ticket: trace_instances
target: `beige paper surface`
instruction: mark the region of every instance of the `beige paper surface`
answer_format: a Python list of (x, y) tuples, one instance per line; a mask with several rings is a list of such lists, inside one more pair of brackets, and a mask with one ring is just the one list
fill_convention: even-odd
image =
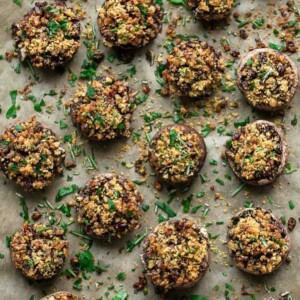
[[(179, 217), (188, 217), (202, 223), (214, 222), (207, 230), (213, 235), (220, 234), (214, 242), (211, 266), (204, 279), (193, 288), (183, 291), (180, 295), (203, 295), (210, 299), (224, 299), (225, 284), (228, 283), (235, 288), (235, 292), (230, 292), (230, 299), (250, 299), (250, 296), (241, 296), (242, 285), (255, 292), (257, 299), (278, 299), (280, 293), (287, 291), (296, 299), (300, 299), (299, 269), (300, 261), (300, 233), (298, 224), (291, 234), (293, 246), (290, 256), (293, 262), (288, 266), (284, 264), (274, 275), (260, 278), (249, 276), (230, 266), (232, 262), (228, 256), (225, 244), (227, 230), (226, 225), (230, 217), (243, 206), (245, 201), (253, 201), (256, 205), (272, 209), (276, 216), (294, 217), (298, 220), (300, 208), (299, 195), (299, 171), (289, 175), (283, 175), (274, 185), (263, 188), (248, 188), (231, 198), (232, 192), (241, 184), (234, 176), (228, 166), (223, 166), (221, 156), (224, 144), (228, 137), (213, 131), (205, 139), (208, 150), (208, 156), (201, 174), (208, 174), (208, 181), (202, 185), (200, 175), (190, 190), (183, 194), (178, 194), (170, 205), (177, 213)], [(5, 242), (5, 237), (13, 234), (21, 225), (23, 221), (19, 214), (21, 210), (17, 193), (21, 194), (26, 198), (31, 216), (35, 206), (45, 198), (55, 205), (55, 196), (58, 189), (74, 183), (81, 187), (94, 174), (110, 171), (122, 172), (132, 180), (141, 180), (140, 176), (131, 168), (124, 167), (120, 162), (125, 161), (128, 165), (133, 164), (140, 154), (137, 146), (132, 142), (132, 138), (103, 143), (89, 143), (78, 135), (78, 141), (90, 156), (93, 148), (98, 169), (87, 173), (82, 164), (83, 155), (77, 158), (77, 167), (71, 171), (65, 170), (64, 177), (56, 179), (52, 185), (43, 192), (25, 193), (13, 184), (8, 182), (4, 185), (5, 177), (0, 174), (0, 253), (4, 253), (4, 258), (0, 262), (0, 300), (28, 300), (32, 294), (38, 300), (45, 291), (49, 293), (56, 290), (76, 291), (72, 289), (73, 279), (57, 278), (48, 282), (29, 284), (18, 271), (13, 268)], [(126, 241), (135, 237), (134, 233), (109, 245), (95, 240), (91, 250), (96, 259), (105, 264), (109, 264), (109, 270), (101, 275), (91, 274), (94, 281), (88, 289), (88, 282), (83, 280), (83, 290), (78, 294), (92, 300), (97, 299), (104, 295), (110, 285), (114, 285), (117, 291), (122, 284), (124, 289), (129, 295), (129, 299), (159, 299), (150, 283), (148, 283), (149, 293), (145, 297), (142, 292), (134, 294), (133, 283), (137, 282), (142, 270), (140, 259), (141, 248), (136, 247), (132, 253), (119, 253), (119, 249), (126, 246)], [(136, 66), (137, 73), (130, 81), (131, 88), (141, 91), (141, 80), (146, 80), (150, 83), (151, 93), (147, 101), (139, 106), (134, 115), (133, 127), (135, 132), (139, 131), (144, 139), (143, 124), (143, 115), (148, 112), (174, 113), (173, 103), (179, 99), (163, 98), (154, 92), (159, 87), (154, 74), (156, 65), (151, 66), (145, 59), (146, 50), (152, 51), (156, 56), (160, 54), (165, 58), (166, 50), (161, 46), (165, 38), (166, 23), (164, 27), (158, 39), (146, 47), (138, 51), (132, 64)], [(179, 26), (176, 32), (184, 34), (197, 34), (204, 40), (203, 33), (207, 33), (209, 43), (220, 49), (220, 40), (224, 37), (231, 41), (231, 50), (239, 50), (242, 56), (250, 46), (256, 47), (253, 39), (260, 35), (264, 42), (278, 42), (270, 29), (249, 30), (250, 36), (246, 41), (238, 38), (238, 25), (232, 17), (230, 26), (206, 32), (199, 22), (190, 22), (185, 26)], [(0, 102), (2, 109), (0, 116), (0, 132), (15, 121), (4, 116), (11, 104), (9, 94), (10, 90), (21, 90), (31, 81), (29, 71), (22, 67), (21, 74), (16, 74), (13, 68), (18, 62), (15, 58), (11, 63), (0, 61)], [(233, 123), (235, 119), (244, 120), (248, 115), (252, 120), (267, 117), (251, 110), (244, 102), (239, 92), (223, 94), (230, 103), (237, 100), (240, 108), (224, 110), (213, 118), (204, 117), (204, 108), (197, 108), (200, 116), (188, 119), (188, 123), (194, 125), (200, 132), (203, 125), (209, 122), (220, 126), (222, 117), (231, 117), (226, 132), (234, 130)], [(17, 112), (18, 120), (23, 120), (33, 115), (37, 115), (37, 119), (54, 130), (60, 138), (75, 131), (69, 117), (65, 119), (68, 123), (68, 128), (61, 130), (56, 122), (64, 118), (63, 109), (57, 111), (58, 96), (44, 97), (46, 104), (55, 106), (52, 115), (45, 112), (39, 114), (34, 111), (32, 102), (23, 100), (19, 95), (17, 101), (22, 108)], [(13, 43), (10, 32), (5, 32), (5, 27), (18, 20), (30, 7), (30, 0), (24, 0), (22, 9), (9, 0), (1, 0), (2, 7), (0, 14), (0, 55), (13, 49)], [(295, 114), (299, 116), (300, 95), (299, 90), (290, 108), (284, 117), (267, 118), (271, 120), (283, 120), (287, 131), (286, 137), (291, 149), (289, 160), (294, 168), (299, 167), (300, 141), (299, 123), (295, 128), (290, 124)], [(157, 216), (154, 211), (154, 202), (168, 200), (168, 192), (166, 188), (160, 192), (154, 189), (155, 177), (150, 175), (145, 183), (138, 187), (150, 208), (142, 220), (141, 234), (157, 224)], [(76, 90), (68, 85), (68, 71), (60, 75), (55, 73), (39, 71), (41, 82), (31, 86), (32, 94), (41, 99), (44, 93), (53, 89), (59, 92), (67, 86), (67, 92), (64, 101)], [(279, 10), (273, 1), (247, 1), (233, 10), (241, 13), (240, 19), (245, 19), (244, 12), (251, 11), (253, 15), (249, 21), (261, 17), (260, 11), (268, 23), (272, 10)], [(195, 214), (183, 214), (181, 200), (201, 191), (206, 193), (202, 199), (193, 198), (192, 207), (201, 204), (209, 204), (210, 210), (205, 220), (201, 218), (201, 209)], [(105, 59), (98, 69), (100, 73), (104, 67), (110, 67), (112, 72), (117, 75), (127, 75), (128, 65), (118, 64), (117, 60), (112, 64)], [(68, 66), (75, 74), (79, 74), (81, 65), (87, 51), (83, 44), (72, 62)], [(97, 12), (94, 7), (99, 7), (103, 1), (90, 0), (81, 2), (95, 26)], [(80, 250), (80, 240), (68, 233), (71, 242), (70, 259)], [(119, 282), (115, 276), (120, 272), (126, 272), (127, 276), (125, 282)], [(169, 118), (161, 118), (157, 121), (167, 125), (173, 121)], [(293, 200), (296, 205), (294, 210), (289, 209), (288, 200)], [(208, 163), (212, 159), (218, 160), (218, 166), (213, 166)], [(225, 183), (224, 187), (216, 182), (216, 178), (222, 178)], [(275, 287), (277, 291), (268, 293), (263, 286), (270, 288)], [(100, 43), (100, 47), (107, 54), (112, 52)], [(112, 299), (116, 292), (110, 290), (108, 299)], [(183, 9), (181, 13), (187, 17), (192, 14)], [(231, 181), (223, 177), (226, 173), (232, 175)], [(73, 198), (71, 195), (64, 198), (61, 204)], [(236, 64), (225, 72), (232, 74)], [(215, 193), (221, 193), (221, 199), (215, 200)], [(79, 230), (76, 222), (70, 227), (74, 230)], [(74, 177), (72, 182), (67, 182), (67, 175)], [(215, 221), (224, 221), (224, 225), (215, 225)], [(273, 205), (267, 199), (268, 195), (274, 199)], [(229, 52), (224, 55), (225, 59), (231, 59)], [(216, 284), (220, 287), (219, 291), (212, 290)], [(156, 130), (154, 126), (149, 136), (153, 136)], [(299, 55), (291, 55), (295, 62)], [(178, 11), (176, 7), (173, 11), (173, 18)], [(103, 285), (96, 286), (96, 282), (103, 282)], [(152, 174), (146, 162), (148, 174)], [(191, 111), (194, 105), (187, 105)], [(67, 161), (72, 161), (68, 153)], [(214, 174), (212, 170), (217, 170), (219, 174)], [(62, 146), (67, 150), (67, 143)], [(278, 3), (283, 6), (284, 0)], [(69, 267), (69, 259), (65, 267)], [(76, 216), (73, 208), (72, 215)], [(213, 185), (215, 190), (210, 190)], [(216, 97), (220, 98), (220, 92)]]

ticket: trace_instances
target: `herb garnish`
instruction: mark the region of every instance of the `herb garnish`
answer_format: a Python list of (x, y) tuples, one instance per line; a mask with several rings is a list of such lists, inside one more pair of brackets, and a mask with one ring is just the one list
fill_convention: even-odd
[(6, 114), (6, 118), (8, 119), (13, 118), (14, 120), (17, 116), (16, 111), (18, 107), (17, 108), (16, 102), (16, 98), (18, 93), (17, 90), (14, 90), (10, 91), (10, 94), (12, 105), (8, 110)]
[(75, 184), (72, 185), (68, 187), (62, 188), (58, 190), (55, 200), (57, 202), (61, 201), (64, 196), (65, 198), (65, 196), (74, 192), (78, 189), (78, 186)]
[(126, 252), (132, 252), (133, 249), (142, 242), (145, 237), (146, 237), (147, 233), (146, 231), (143, 235), (137, 237), (135, 240), (131, 241), (127, 241), (127, 245)]

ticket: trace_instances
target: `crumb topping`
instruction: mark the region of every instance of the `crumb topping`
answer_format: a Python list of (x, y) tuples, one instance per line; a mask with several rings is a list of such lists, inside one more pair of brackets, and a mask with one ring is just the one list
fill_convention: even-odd
[(109, 140), (119, 136), (130, 137), (131, 127), (130, 123), (132, 118), (132, 115), (136, 107), (135, 102), (135, 93), (131, 91), (126, 82), (115, 79), (112, 75), (107, 75), (97, 80), (93, 80), (88, 83), (82, 83), (77, 90), (74, 98), (70, 100), (67, 106), (70, 106), (70, 112), (72, 120), (75, 126), (79, 126), (86, 137), (90, 139), (99, 141), (104, 140)]
[(144, 246), (144, 251), (143, 258), (146, 271), (149, 276), (152, 283), (156, 286), (160, 288), (163, 294), (174, 288), (181, 287), (195, 283), (204, 275), (208, 268), (209, 244), (207, 239), (202, 232), (200, 227), (192, 221), (185, 219), (175, 221), (169, 221), (159, 224), (156, 228), (149, 236)]
[(291, 101), (296, 91), (298, 76), (293, 67), (289, 58), (284, 54), (268, 48), (266, 51), (259, 52), (254, 52), (239, 70), (239, 77), (238, 84), (241, 90), (250, 104), (258, 109), (262, 107), (268, 107), (271, 109), (277, 109), (281, 108)]
[(248, 181), (266, 179), (275, 179), (278, 175), (282, 160), (283, 153), (282, 144), (282, 139), (278, 132), (278, 130), (274, 124), (254, 122), (238, 129), (233, 136), (232, 141), (226, 151), (227, 158), (233, 162), (235, 169), (243, 180)]
[(65, 158), (65, 150), (60, 147), (60, 143), (55, 134), (50, 129), (46, 128), (33, 117), (25, 122), (18, 122), (7, 129), (5, 131), (0, 137), (0, 167), (7, 177), (23, 187), (27, 191), (42, 189), (50, 184), (55, 175), (62, 173), (62, 164)]
[(65, 260), (68, 255), (69, 242), (65, 238), (63, 229), (57, 229), (49, 225), (35, 223), (33, 224), (24, 223), (20, 230), (16, 232), (12, 239), (10, 246), (11, 255), (14, 266), (18, 269), (22, 271), (23, 275), (33, 280), (49, 279), (56, 275), (63, 265)]
[(68, 292), (58, 292), (51, 295), (49, 295), (41, 299), (42, 300), (80, 300), (80, 298)]
[(152, 168), (156, 174), (164, 180), (173, 184), (187, 183), (193, 179), (199, 172), (204, 162), (206, 155), (206, 149), (204, 140), (198, 132), (194, 129), (185, 125), (179, 124), (176, 125), (166, 126), (159, 131), (153, 138), (149, 147), (149, 161)]
[(254, 209), (246, 209), (236, 217), (233, 217), (229, 225), (229, 236), (228, 247), (238, 267), (248, 272), (261, 275), (272, 273), (284, 260), (288, 254), (290, 244), (288, 234), (281, 223), (276, 220), (269, 211), (259, 208)]
[(184, 41), (174, 47), (173, 51), (167, 55), (166, 62), (166, 68), (162, 73), (167, 89), (169, 94), (177, 96), (196, 97), (201, 97), (210, 93), (220, 83), (222, 75), (221, 73), (225, 70), (225, 63), (221, 57), (221, 54), (216, 52), (213, 47), (209, 46), (206, 42), (201, 42), (195, 39), (188, 41)]
[(111, 237), (120, 237), (123, 235), (140, 227), (139, 220), (141, 214), (141, 210), (140, 206), (143, 199), (141, 194), (136, 188), (134, 183), (119, 175), (111, 174), (102, 174), (91, 179), (75, 198), (77, 206), (78, 221), (84, 228), (87, 234), (92, 235), (98, 238), (102, 238), (110, 240)]
[(144, 46), (157, 36), (162, 26), (163, 13), (162, 6), (156, 5), (154, 0), (106, 0), (103, 5), (99, 10), (98, 20), (98, 24), (105, 43), (107, 47), (135, 48)]
[(219, 20), (223, 19), (229, 15), (232, 9), (234, 4), (234, 0), (187, 0), (187, 4), (194, 14), (198, 19), (202, 19), (206, 21), (210, 21)]
[(54, 69), (59, 66), (63, 65), (72, 58), (80, 46), (80, 28), (79, 17), (74, 9), (65, 5), (64, 3), (60, 2), (49, 4), (46, 2), (37, 2), (34, 8), (29, 11), (20, 21), (12, 26), (17, 50), (18, 48), (20, 60), (23, 61), (28, 58), (34, 67), (41, 68), (47, 68)]

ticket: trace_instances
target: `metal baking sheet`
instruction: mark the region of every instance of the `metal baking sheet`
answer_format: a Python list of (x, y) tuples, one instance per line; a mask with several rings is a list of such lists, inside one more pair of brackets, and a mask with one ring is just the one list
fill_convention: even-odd
[[(148, 295), (134, 293), (133, 285), (143, 271), (140, 259), (141, 249), (136, 246), (132, 253), (125, 252), (126, 241), (135, 238), (135, 232), (108, 245), (95, 240), (91, 250), (96, 260), (109, 265), (108, 271), (99, 275), (93, 274), (90, 282), (83, 280), (83, 289), (79, 292), (72, 289), (73, 279), (68, 280), (64, 277), (59, 277), (47, 282), (29, 283), (17, 270), (13, 269), (8, 250), (5, 244), (5, 237), (13, 234), (21, 225), (24, 220), (20, 216), (19, 194), (24, 196), (31, 215), (38, 203), (46, 199), (55, 205), (54, 199), (58, 189), (74, 183), (81, 186), (94, 175), (102, 172), (113, 171), (124, 174), (132, 180), (146, 181), (138, 187), (150, 208), (142, 220), (142, 227), (136, 232), (142, 234), (158, 223), (154, 205), (154, 201), (167, 201), (169, 193), (165, 187), (161, 192), (153, 188), (156, 180), (146, 163), (148, 176), (144, 178), (134, 171), (134, 163), (141, 155), (142, 146), (133, 143), (132, 138), (103, 143), (89, 143), (78, 135), (78, 143), (90, 155), (93, 149), (98, 169), (87, 172), (82, 162), (83, 156), (76, 158), (77, 168), (64, 171), (64, 176), (56, 179), (52, 185), (43, 192), (25, 193), (13, 184), (6, 181), (4, 175), (0, 174), (0, 253), (4, 254), (4, 258), (0, 260), (0, 299), (10, 300), (17, 299), (39, 299), (46, 293), (62, 290), (72, 291), (89, 299), (112, 299), (120, 288), (129, 293), (129, 299), (159, 299), (148, 281)], [(242, 286), (255, 295), (257, 299), (279, 299), (281, 293), (289, 292), (293, 299), (300, 299), (299, 269), (300, 233), (298, 224), (291, 234), (293, 246), (290, 254), (291, 264), (282, 266), (274, 275), (259, 278), (247, 275), (234, 267), (228, 255), (225, 243), (227, 230), (226, 225), (230, 217), (244, 206), (244, 201), (252, 201), (255, 205), (272, 209), (276, 216), (294, 217), (298, 221), (300, 208), (299, 197), (299, 171), (284, 175), (272, 185), (262, 188), (245, 188), (232, 198), (232, 193), (241, 185), (221, 159), (223, 146), (228, 137), (213, 130), (205, 139), (208, 150), (208, 156), (201, 175), (207, 174), (207, 181), (203, 184), (199, 175), (192, 188), (184, 193), (178, 193), (170, 205), (177, 213), (178, 217), (188, 217), (200, 223), (214, 222), (207, 230), (213, 235), (220, 234), (212, 243), (212, 260), (210, 268), (203, 280), (193, 288), (173, 294), (172, 299), (183, 296), (202, 295), (211, 300), (225, 298), (226, 283), (235, 288), (229, 292), (230, 299), (250, 299), (250, 296), (241, 296)], [(227, 24), (219, 24), (214, 28), (208, 28), (193, 20), (191, 13), (181, 6), (171, 6), (165, 1), (164, 5), (170, 20), (182, 16), (177, 22), (176, 32), (183, 34), (196, 34), (223, 52), (225, 59), (234, 61), (233, 67), (226, 70), (226, 81), (234, 81), (234, 72), (237, 62), (229, 53), (238, 50), (242, 56), (252, 47), (256, 47), (255, 39), (260, 38), (267, 46), (269, 42), (280, 43), (274, 34), (272, 26), (280, 16), (278, 8), (286, 6), (286, 1), (256, 1), (241, 1), (234, 9), (234, 13), (238, 12), (240, 20), (249, 19), (249, 24), (243, 27), (250, 35), (245, 41), (240, 38), (238, 24), (232, 16)], [(251, 120), (262, 118), (274, 121), (285, 129), (287, 140), (291, 148), (289, 161), (296, 170), (300, 165), (298, 158), (300, 154), (299, 125), (292, 127), (291, 122), (295, 115), (299, 117), (300, 96), (299, 90), (290, 108), (282, 115), (271, 117), (252, 111), (250, 107), (246, 105), (239, 92), (227, 93), (218, 92), (208, 99), (194, 103), (185, 104), (186, 110), (199, 112), (199, 116), (187, 119), (187, 123), (192, 125), (200, 131), (207, 124), (222, 125), (226, 117), (228, 121), (226, 132), (233, 131), (233, 121), (244, 120), (248, 115)], [(137, 73), (129, 81), (132, 88), (141, 92), (141, 80), (146, 80), (150, 83), (151, 91), (146, 103), (139, 105), (134, 115), (133, 127), (135, 132), (141, 132), (141, 141), (145, 141), (143, 114), (153, 112), (161, 112), (163, 116), (174, 115), (174, 105), (179, 99), (159, 96), (155, 91), (160, 88), (154, 73), (158, 63), (151, 66), (145, 59), (147, 51), (152, 51), (157, 60), (164, 59), (167, 50), (162, 46), (166, 38), (167, 23), (155, 41), (146, 47), (137, 51), (131, 64), (136, 66)], [(30, 92), (40, 100), (45, 92), (66, 90), (66, 94), (61, 101), (65, 101), (76, 91), (68, 83), (68, 71), (61, 74), (45, 71), (39, 71), (40, 82), (34, 81), (29, 71), (22, 66), (20, 75), (15, 73), (14, 68), (17, 64), (17, 60), (13, 58), (12, 62), (0, 61), (0, 102), (2, 110), (0, 117), (0, 132), (15, 121), (4, 116), (11, 104), (9, 94), (10, 90), (23, 90), (26, 85), (33, 83)], [(44, 96), (46, 104), (54, 107), (53, 114), (34, 112), (32, 101), (25, 101), (19, 95), (17, 101), (21, 108), (17, 113), (17, 120), (24, 120), (30, 116), (36, 115), (37, 119), (54, 130), (60, 138), (75, 131), (69, 117), (64, 115), (64, 110), (55, 108), (59, 101), (58, 96)], [(9, 26), (23, 16), (32, 5), (30, 0), (23, 0), (21, 9), (11, 0), (1, 0), (2, 8), (0, 14), (0, 55), (14, 48)], [(200, 204), (209, 206), (210, 209), (205, 219), (201, 217), (202, 212), (183, 214), (181, 201), (190, 195), (205, 191), (205, 196), (201, 198), (193, 197), (192, 207)], [(112, 64), (105, 58), (98, 68), (99, 74), (107, 69), (120, 76), (127, 75), (128, 64), (119, 64), (116, 59)], [(89, 0), (80, 1), (87, 14), (83, 24), (89, 20), (96, 26), (97, 9), (103, 1)], [(86, 50), (83, 44), (72, 62), (68, 66), (75, 74), (79, 74), (81, 65), (86, 54)], [(80, 250), (83, 241), (68, 233), (71, 242), (70, 259)], [(220, 113), (210, 113), (221, 98), (229, 103)], [(265, 23), (258, 29), (252, 29), (252, 22), (259, 18), (265, 18)], [(231, 51), (225, 53), (220, 42), (225, 39), (230, 42)], [(172, 124), (172, 118), (159, 118), (154, 122), (164, 124)], [(113, 52), (103, 46), (97, 29), (97, 36), (100, 40), (100, 48), (107, 56)], [(116, 275), (121, 271), (127, 274), (125, 281), (121, 282), (116, 279)], [(67, 129), (60, 129), (58, 120), (65, 120), (68, 124)], [(290, 55), (299, 67), (298, 53)], [(288, 204), (290, 200), (295, 201), (295, 208), (291, 211)], [(218, 161), (218, 166), (213, 166), (208, 163), (212, 158)], [(221, 185), (216, 182), (216, 178), (223, 178), (225, 185)], [(72, 199), (72, 194), (63, 199), (63, 203)], [(157, 129), (153, 125), (150, 133), (152, 137)], [(79, 230), (75, 221), (70, 229)], [(224, 174), (231, 174), (232, 180), (225, 179)], [(74, 177), (72, 182), (67, 182), (67, 175)], [(215, 221), (224, 221), (224, 225), (215, 225)], [(300, 7), (300, 1), (296, 0), (293, 5)], [(273, 200), (272, 205), (268, 200), (269, 195)], [(69, 258), (65, 268), (69, 267)], [(295, 20), (295, 13), (290, 17)], [(66, 161), (71, 161), (69, 154)], [(213, 170), (219, 171), (216, 175)]]

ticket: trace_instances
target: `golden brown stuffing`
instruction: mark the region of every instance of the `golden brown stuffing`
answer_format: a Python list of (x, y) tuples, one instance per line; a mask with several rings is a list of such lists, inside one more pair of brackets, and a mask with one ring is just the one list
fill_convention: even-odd
[(204, 140), (196, 130), (188, 126), (179, 124), (163, 127), (153, 138), (150, 143), (149, 150), (149, 163), (156, 175), (172, 185), (190, 183), (196, 177), (204, 163), (206, 156), (206, 148)]
[(296, 92), (298, 80), (297, 68), (288, 56), (275, 50), (269, 49), (260, 49), (253, 51), (249, 54), (242, 61), (238, 71), (238, 85), (241, 91), (245, 96), (248, 103), (255, 108), (268, 111), (281, 109), (289, 103), (290, 103)]
[(24, 223), (22, 227), (16, 232), (11, 241), (10, 246), (11, 256), (14, 266), (18, 269), (28, 278), (36, 280), (49, 279), (56, 275), (63, 266), (65, 259), (68, 255), (69, 243), (64, 236), (64, 231), (61, 229), (57, 229), (49, 225), (35, 223), (33, 224)]
[(12, 28), (17, 50), (19, 51), (19, 58), (23, 62), (27, 57), (34, 67), (55, 69), (56, 67), (64, 65), (67, 61), (71, 60), (74, 55), (80, 46), (80, 29), (79, 16), (76, 15), (76, 11), (72, 8), (66, 7), (65, 3), (59, 2), (52, 4), (45, 2), (37, 2), (33, 8), (18, 22), (13, 24)]
[(89, 139), (98, 141), (114, 139), (115, 137), (122, 136), (128, 137), (130, 135), (131, 129), (130, 123), (132, 118), (132, 115), (136, 107), (135, 102), (135, 95), (128, 86), (126, 82), (115, 79), (112, 75), (108, 75), (87, 83), (81, 83), (77, 90), (74, 98), (69, 101), (70, 112), (73, 123), (81, 129), (84, 136)]
[(169, 221), (159, 224), (152, 233), (150, 233), (144, 245), (144, 250), (142, 258), (146, 271), (152, 283), (159, 288), (160, 293), (164, 294), (175, 288), (182, 288), (191, 286), (204, 276), (209, 266), (209, 246), (208, 239), (204, 230), (192, 221), (186, 219), (182, 219), (177, 221)]
[(196, 18), (207, 21), (207, 22), (221, 20), (227, 17), (230, 13), (232, 9), (234, 4), (234, 0), (187, 0), (187, 4), (192, 11)]
[(68, 292), (58, 292), (44, 297), (40, 300), (79, 300), (82, 298), (76, 297), (78, 296), (72, 294)]
[(160, 30), (162, 25), (163, 13), (162, 6), (156, 5), (154, 0), (106, 0), (103, 5), (99, 10), (98, 20), (98, 24), (106, 46), (111, 47), (113, 46), (128, 49), (144, 46), (156, 37)]
[(100, 238), (109, 240), (113, 237), (120, 237), (125, 234), (140, 227), (139, 220), (141, 213), (141, 203), (143, 199), (133, 182), (129, 181), (123, 176), (108, 173), (99, 175), (91, 179), (83, 188), (75, 198), (77, 207), (78, 221), (83, 227), (87, 234)]
[(216, 52), (213, 47), (209, 46), (206, 42), (202, 42), (198, 40), (194, 39), (189, 41), (184, 41), (174, 47), (173, 51), (167, 55), (166, 62), (166, 68), (162, 73), (166, 86), (165, 93), (176, 96), (197, 98), (207, 95), (215, 88), (219, 85), (222, 77), (222, 73), (225, 68), (225, 63), (221, 56), (221, 54)]
[(229, 235), (228, 246), (231, 254), (238, 268), (250, 273), (258, 275), (270, 274), (279, 267), (288, 255), (290, 248), (290, 241), (288, 233), (281, 223), (268, 211), (260, 208), (254, 209), (245, 209), (236, 216), (231, 219), (229, 226)]
[(23, 187), (27, 191), (42, 189), (50, 184), (56, 175), (62, 173), (62, 164), (65, 158), (65, 150), (60, 147), (60, 143), (55, 134), (50, 129), (46, 128), (33, 117), (25, 122), (18, 122), (7, 129), (5, 131), (0, 137), (0, 167), (7, 177)]
[(282, 172), (286, 163), (285, 155), (287, 151), (286, 143), (283, 139), (281, 134), (273, 123), (265, 121), (257, 121), (237, 129), (233, 136), (232, 141), (228, 144), (228, 148), (226, 151), (226, 156), (238, 177), (247, 182), (265, 179), (272, 181), (276, 179)]

